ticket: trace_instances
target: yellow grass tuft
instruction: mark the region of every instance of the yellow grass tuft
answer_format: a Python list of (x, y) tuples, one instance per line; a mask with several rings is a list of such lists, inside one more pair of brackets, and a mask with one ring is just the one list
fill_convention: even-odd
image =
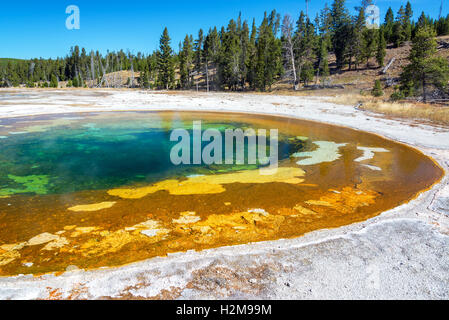
[(339, 95), (330, 99), (330, 101), (338, 104), (349, 105), (356, 105), (361, 104), (360, 108), (364, 110), (380, 113), (388, 116), (425, 121), (429, 121), (436, 124), (449, 125), (449, 107), (421, 103), (405, 102), (393, 102), (380, 98), (376, 98), (369, 96), (360, 95), (355, 95)]

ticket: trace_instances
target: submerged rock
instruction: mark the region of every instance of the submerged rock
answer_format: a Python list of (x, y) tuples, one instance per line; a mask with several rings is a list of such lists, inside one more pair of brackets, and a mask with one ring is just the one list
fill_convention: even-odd
[(58, 240), (61, 238), (59, 236), (48, 233), (42, 233), (28, 240), (27, 244), (28, 246), (32, 246), (44, 244), (53, 241)]

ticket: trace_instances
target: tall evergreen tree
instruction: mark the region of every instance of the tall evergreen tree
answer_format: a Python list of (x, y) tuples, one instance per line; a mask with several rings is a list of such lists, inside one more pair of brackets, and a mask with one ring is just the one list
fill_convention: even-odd
[(257, 36), (257, 29), (255, 21), (255, 19), (253, 19), (253, 20), (250, 39), (248, 49), (249, 61), (246, 63), (248, 64), (247, 68), (247, 79), (249, 86), (251, 90), (255, 90), (256, 88), (256, 76), (257, 54), (257, 48), (256, 44)]
[(327, 45), (327, 49), (331, 49), (332, 45), (331, 36), (332, 20), (332, 16), (331, 11), (326, 2), (325, 5), (323, 9), (321, 10), (320, 15), (320, 22), (319, 31), (320, 35), (324, 37), (324, 41), (325, 41)]
[(384, 21), (384, 35), (386, 42), (390, 43), (393, 42), (393, 29), (395, 21), (394, 20), (394, 15), (393, 10), (389, 7), (386, 13)]
[(229, 88), (231, 90), (236, 90), (238, 85), (240, 82), (240, 61), (241, 55), (240, 38), (237, 31), (237, 25), (235, 20), (231, 20), (228, 25), (226, 32), (221, 36), (223, 37), (220, 55), (219, 70), (218, 69), (222, 86)]
[(433, 87), (441, 91), (446, 90), (449, 79), (449, 65), (447, 60), (443, 58), (435, 56), (437, 50), (436, 47), (435, 33), (431, 27), (426, 26), (417, 30), (413, 43), (409, 58), (410, 64), (404, 68), (401, 78), (401, 90), (405, 96), (418, 95), (421, 91), (424, 102), (427, 102), (428, 88)]
[(140, 73), (139, 82), (141, 88), (146, 89), (150, 87), (149, 74), (148, 66), (144, 66)]
[(210, 85), (209, 64), (216, 68), (218, 61), (219, 63), (220, 41), (216, 26), (214, 29), (210, 29), (208, 34), (205, 40), (204, 47), (204, 58), (206, 69), (206, 81), (207, 91), (209, 91)]
[(317, 34), (319, 34), (318, 50), (317, 57), (318, 61), (317, 72), (317, 81), (320, 76), (324, 81), (330, 75), (328, 53), (332, 46), (331, 37), (330, 31), (332, 26), (332, 18), (330, 9), (326, 3), (324, 7), (321, 11), (319, 17), (319, 26)]
[(351, 70), (352, 58), (355, 58), (355, 66), (356, 70), (365, 58), (366, 51), (365, 22), (365, 9), (362, 7), (359, 8), (359, 13), (354, 22), (351, 29), (351, 35), (349, 47), (349, 68)]
[(50, 87), (54, 88), (58, 88), (58, 80), (55, 74), (52, 74), (51, 78)]
[(425, 16), (425, 14), (423, 11), (418, 19), (416, 26), (415, 26), (417, 29), (426, 27), (427, 26), (432, 26), (432, 24), (429, 18)]
[(345, 5), (345, 0), (334, 0), (331, 10), (332, 22), (332, 40), (333, 50), (335, 54), (336, 58), (337, 68), (340, 69), (343, 67), (347, 60), (348, 46), (348, 39), (350, 39), (351, 31), (351, 23), (350, 19), (349, 14)]
[(268, 52), (267, 75), (267, 79), (266, 84), (270, 90), (276, 80), (280, 77), (283, 72), (282, 57), (282, 44), (280, 39), (276, 37), (279, 31), (281, 22), (281, 17), (279, 13), (278, 15), (274, 9), (269, 16), (269, 31), (267, 35), (269, 39)]
[(317, 38), (315, 32), (315, 28), (314, 26), (307, 17), (305, 26), (304, 35), (301, 39), (299, 45), (299, 50), (302, 51), (302, 59), (303, 63), (300, 74), (300, 78), (306, 86), (312, 80), (315, 74), (314, 65), (315, 60), (316, 62), (317, 42)]
[(189, 89), (191, 86), (191, 75), (193, 67), (193, 52), (192, 45), (190, 41), (190, 38), (187, 34), (183, 43), (182, 48), (179, 54), (180, 72), (180, 84), (182, 89)]
[(406, 41), (410, 41), (411, 40), (412, 30), (412, 22), (413, 12), (411, 4), (408, 0), (405, 9), (405, 20), (404, 25), (403, 27)]
[(203, 60), (203, 50), (204, 34), (202, 29), (200, 29), (198, 33), (198, 37), (195, 41), (194, 48), (194, 56), (195, 69), (199, 74), (202, 70)]
[(281, 57), (282, 51), (282, 45), (279, 39), (276, 39), (275, 35), (280, 24), (279, 17), (277, 17), (274, 10), (268, 18), (266, 12), (259, 30), (256, 44), (257, 52), (257, 61), (255, 67), (255, 86), (257, 90), (264, 91), (271, 87), (277, 77), (278, 77), (282, 70), (282, 61)]
[(239, 31), (240, 37), (240, 44), (241, 48), (240, 55), (241, 55), (239, 60), (240, 62), (239, 70), (240, 74), (240, 85), (243, 91), (244, 90), (248, 79), (248, 67), (250, 56), (250, 34), (249, 27), (247, 21), (244, 21), (242, 26)]
[(370, 67), (369, 61), (372, 57), (376, 55), (378, 44), (378, 31), (377, 29), (373, 29), (365, 28), (363, 34), (365, 47), (364, 48), (364, 53), (363, 55), (367, 65), (367, 67)]
[(168, 30), (169, 29), (165, 28), (162, 35), (160, 39), (160, 47), (158, 57), (158, 86), (168, 90), (173, 86), (175, 78), (175, 74), (173, 60), (173, 53), (172, 49), (170, 45), (171, 40), (169, 36)]
[(385, 28), (381, 27), (378, 32), (377, 50), (376, 53), (376, 60), (380, 68), (384, 66), (384, 61), (386, 54), (386, 42), (384, 34), (384, 29)]
[(407, 7), (405, 8), (401, 6), (397, 14), (396, 20), (393, 29), (393, 41), (395, 46), (398, 47), (402, 46), (405, 42), (410, 40), (411, 38), (412, 27), (411, 22), (411, 14), (412, 16), (411, 6), (409, 2), (407, 2)]
[(436, 25), (437, 35), (440, 36), (449, 35), (449, 15), (446, 16), (448, 17), (441, 17), (436, 21)]

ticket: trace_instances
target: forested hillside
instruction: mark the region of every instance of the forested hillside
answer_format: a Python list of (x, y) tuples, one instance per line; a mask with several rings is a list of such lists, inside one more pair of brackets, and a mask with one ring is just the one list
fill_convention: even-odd
[[(334, 0), (329, 6), (325, 4), (319, 14), (312, 18), (302, 11), (297, 17), (282, 16), (275, 11), (264, 15), (261, 25), (256, 25), (255, 20), (244, 22), (240, 16), (229, 21), (228, 26), (212, 27), (206, 32), (200, 29), (197, 35), (186, 35), (184, 41), (175, 49), (166, 27), (160, 39), (160, 49), (150, 54), (140, 53), (134, 54), (122, 51), (103, 54), (74, 46), (67, 56), (56, 60), (46, 59), (18, 60), (0, 59), (0, 85), (4, 87), (16, 86), (41, 87), (134, 87), (158, 89), (200, 90), (269, 91), (276, 85), (284, 82), (292, 91), (304, 88), (331, 88), (338, 85), (337, 80), (344, 74), (357, 74), (371, 69), (377, 74), (386, 74), (391, 70), (397, 70), (389, 77), (372, 83), (374, 95), (381, 95), (386, 87), (394, 88), (392, 99), (413, 97), (427, 101), (429, 97), (443, 99), (448, 97), (449, 68), (447, 55), (440, 55), (438, 49), (449, 50), (448, 41), (437, 42), (435, 37), (449, 35), (449, 16), (436, 18), (430, 17), (423, 12), (417, 21), (412, 21), (413, 9), (409, 1), (395, 13), (391, 8), (387, 11), (379, 28), (368, 28), (365, 22), (366, 18), (365, 9), (373, 1), (363, 0), (354, 15), (350, 15), (345, 0)], [(389, 57), (387, 51), (407, 47), (406, 63), (401, 63), (398, 70), (397, 57)]]
[(14, 64), (19, 63), (27, 63), (25, 62), (27, 61), (18, 59), (4, 58), (0, 58), (0, 67), (5, 67), (9, 64), (8, 63)]

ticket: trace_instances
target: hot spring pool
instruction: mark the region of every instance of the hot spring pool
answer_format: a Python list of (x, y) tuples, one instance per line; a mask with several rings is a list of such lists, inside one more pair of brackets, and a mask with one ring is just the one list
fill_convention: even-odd
[[(76, 267), (85, 269), (121, 265), (169, 253), (241, 244), (251, 242), (296, 237), (313, 230), (337, 227), (368, 219), (411, 199), (440, 179), (444, 172), (432, 160), (416, 150), (371, 134), (340, 127), (281, 117), (224, 113), (174, 112), (109, 112), (0, 119), (0, 276), (57, 272)], [(174, 165), (170, 160), (170, 151), (176, 143), (169, 140), (171, 131), (176, 128), (192, 129), (192, 122), (202, 120), (203, 129), (279, 129), (278, 153), (280, 166), (273, 175), (260, 175), (259, 164), (227, 165)]]

